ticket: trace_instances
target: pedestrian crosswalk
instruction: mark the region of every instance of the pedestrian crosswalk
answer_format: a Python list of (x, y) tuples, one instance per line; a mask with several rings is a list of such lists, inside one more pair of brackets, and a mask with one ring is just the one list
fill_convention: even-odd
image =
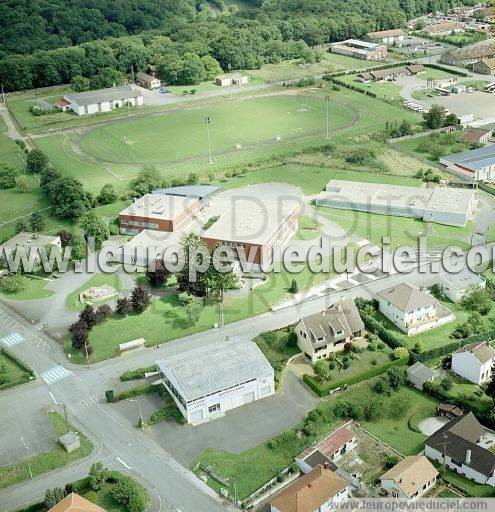
[(8, 335), (1, 338), (1, 342), (7, 347), (11, 347), (20, 343), (24, 341), (25, 337), (20, 333), (16, 331), (14, 331)]
[(42, 373), (42, 376), (46, 384), (50, 385), (63, 379), (71, 375), (73, 373), (60, 365), (58, 365)]
[(98, 401), (97, 397), (93, 396), (89, 396), (89, 397), (69, 406), (69, 408), (73, 414), (82, 409), (86, 408), (90, 406), (97, 405)]

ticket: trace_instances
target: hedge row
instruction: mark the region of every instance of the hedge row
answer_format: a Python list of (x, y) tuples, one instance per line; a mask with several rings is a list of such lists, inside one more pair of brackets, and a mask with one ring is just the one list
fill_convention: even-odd
[(370, 332), (377, 335), (383, 342), (393, 349), (400, 347), (404, 347), (403, 342), (387, 329), (377, 320), (360, 309), (359, 313), (365, 325), (366, 329)]
[(452, 69), (436, 64), (430, 63), (432, 64), (428, 63), (423, 65), (426, 67), (442, 71), (443, 71), (450, 74), (457, 75), (463, 77), (467, 77), (468, 75), (467, 73), (457, 70)]
[(451, 343), (417, 354), (412, 354), (411, 356), (413, 364), (418, 361), (424, 363), (438, 358), (444, 356), (449, 356), (454, 352), (467, 345), (473, 343), (477, 343), (487, 341), (491, 341), (495, 339), (495, 330), (489, 330), (464, 339), (457, 340)]
[(349, 89), (349, 90), (363, 94), (373, 98), (376, 98), (377, 95), (371, 91), (363, 89), (359, 87), (345, 82), (336, 78), (331, 78), (330, 81), (336, 85)]
[(336, 382), (331, 382), (327, 384), (323, 385), (319, 383), (312, 377), (307, 374), (303, 374), (303, 381), (320, 397), (326, 396), (333, 390), (341, 387), (345, 385), (349, 386), (377, 376), (383, 374), (392, 367), (407, 365), (409, 358), (402, 358), (377, 367), (373, 367), (364, 372), (342, 379)]
[(152, 365), (145, 368), (138, 368), (134, 370), (130, 370), (123, 373), (120, 377), (121, 382), (127, 381), (141, 379), (145, 377), (145, 373), (149, 373), (157, 371), (157, 365)]

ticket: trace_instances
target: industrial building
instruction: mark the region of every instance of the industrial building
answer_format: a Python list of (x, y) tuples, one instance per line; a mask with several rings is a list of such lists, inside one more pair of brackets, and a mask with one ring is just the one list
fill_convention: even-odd
[(64, 100), (70, 104), (66, 106), (79, 115), (84, 115), (102, 112), (107, 112), (127, 105), (134, 106), (143, 105), (143, 97), (142, 93), (136, 90), (131, 85), (123, 85), (115, 87), (70, 94), (64, 96)]
[(365, 40), (370, 42), (387, 44), (402, 43), (405, 39), (406, 35), (402, 29), (393, 29), (389, 30), (385, 30), (366, 33)]
[(182, 197), (195, 198), (202, 202), (206, 202), (210, 199), (220, 190), (220, 186), (208, 185), (186, 185), (184, 186), (176, 186), (154, 190), (152, 194), (175, 196)]
[(439, 162), (463, 178), (472, 181), (478, 181), (491, 183), (495, 182), (495, 145), (489, 145), (482, 148), (449, 155), (439, 159)]
[(236, 339), (232, 341), (221, 341), (202, 346), (198, 348), (175, 352), (156, 362), (163, 383), (188, 423), (196, 424), (222, 416), (227, 411), (274, 394), (274, 371), (256, 343), (248, 340)]
[(246, 264), (255, 267), (272, 262), (273, 250), (277, 247), (283, 247), (294, 235), (298, 229), (298, 220), (301, 208), (301, 200), (300, 193), (294, 187), (273, 183), (268, 186), (264, 184), (249, 186), (227, 191), (216, 197), (209, 213), (216, 220), (201, 236), (203, 241), (210, 250), (214, 250), (218, 243), (225, 246), (235, 249), (234, 257), (238, 258), (237, 250)]
[(356, 58), (363, 60), (384, 60), (387, 56), (387, 47), (384, 45), (380, 45), (375, 43), (362, 41), (354, 39), (350, 39), (340, 42), (332, 43), (331, 48), (331, 52)]
[(194, 216), (200, 208), (201, 204), (199, 200), (195, 198), (156, 194), (146, 194), (119, 213), (120, 234), (134, 235), (146, 229), (160, 231), (171, 232), (183, 230), (193, 222)]
[(474, 288), (485, 289), (486, 285), (486, 279), (482, 276), (474, 272), (467, 267), (456, 273), (443, 273), (440, 275), (438, 284), (441, 289), (443, 294), (447, 296), (452, 302), (456, 303), (460, 302), (465, 295), (471, 292)]
[(316, 199), (316, 205), (379, 214), (418, 218), (427, 221), (456, 226), (464, 226), (473, 213), (475, 206), (475, 191), (471, 189), (444, 187), (427, 188), (338, 180), (332, 180), (327, 184), (326, 191), (319, 194)]

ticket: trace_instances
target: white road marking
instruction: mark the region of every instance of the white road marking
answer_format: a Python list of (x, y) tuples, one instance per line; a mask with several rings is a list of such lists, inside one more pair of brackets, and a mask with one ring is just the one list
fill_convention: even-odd
[(0, 340), (5, 346), (10, 347), (11, 347), (20, 343), (24, 341), (25, 337), (20, 333), (18, 331), (14, 331)]
[(55, 405), (58, 405), (56, 400), (52, 392), (49, 392), (50, 395)]
[(117, 455), (116, 460), (119, 461), (126, 469), (131, 470), (132, 468), (127, 464), (119, 457)]
[(46, 371), (42, 375), (43, 379), (44, 379), (46, 384), (50, 385), (71, 375), (73, 375), (71, 371), (65, 368), (60, 365), (58, 365)]

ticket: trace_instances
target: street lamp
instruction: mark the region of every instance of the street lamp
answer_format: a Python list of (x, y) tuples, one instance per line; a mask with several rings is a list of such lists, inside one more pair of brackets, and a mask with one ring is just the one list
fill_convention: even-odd
[[(30, 461), (28, 456), (28, 458), (27, 460), (29, 471), (30, 477), (32, 480), (33, 476)], [(24, 440), (23, 436), (20, 437), (20, 438), (23, 444), (25, 449), (28, 453), (29, 456), (29, 450), (29, 449)]]
[[(229, 84), (230, 98), (232, 101), (232, 79), (233, 78), (229, 77)], [(228, 69), (230, 75), (231, 71), (232, 67), (230, 63), (228, 63)]]
[(204, 120), (207, 128), (208, 147), (209, 163), (210, 164), (212, 164), (211, 145), (210, 134), (210, 125), (211, 121), (210, 116), (205, 116)]
[(57, 404), (59, 403), (53, 405), (57, 407), (62, 407), (64, 412), (64, 417), (66, 425), (66, 433), (68, 433), (70, 431), (68, 419), (67, 410), (67, 406), (64, 404)]
[(330, 97), (327, 95), (325, 95), (324, 99), (326, 106), (326, 137), (328, 140), (329, 136), (329, 105)]
[(141, 429), (145, 428), (144, 427), (144, 422), (142, 412), (141, 405), (139, 401), (134, 399), (131, 399), (128, 401), (137, 403), (139, 408), (140, 421), (141, 425)]

